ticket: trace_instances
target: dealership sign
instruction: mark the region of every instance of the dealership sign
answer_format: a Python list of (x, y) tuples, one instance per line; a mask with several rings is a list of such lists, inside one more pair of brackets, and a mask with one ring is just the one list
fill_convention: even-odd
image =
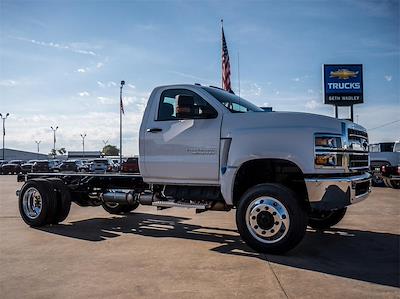
[(358, 104), (363, 103), (363, 83), (362, 64), (323, 64), (324, 90), (324, 100), (325, 104), (330, 104), (338, 106), (350, 106), (354, 104)]

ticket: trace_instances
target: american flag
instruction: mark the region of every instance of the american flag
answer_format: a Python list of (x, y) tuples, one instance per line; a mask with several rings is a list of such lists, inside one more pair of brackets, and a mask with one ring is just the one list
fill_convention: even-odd
[(231, 88), (230, 74), (231, 74), (230, 70), (230, 66), (229, 55), (225, 37), (223, 27), (222, 28), (222, 88), (227, 91), (231, 93), (233, 93), (233, 92)]

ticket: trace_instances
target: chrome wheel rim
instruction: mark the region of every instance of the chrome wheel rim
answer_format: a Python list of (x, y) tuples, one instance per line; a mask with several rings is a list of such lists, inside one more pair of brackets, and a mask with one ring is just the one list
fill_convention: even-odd
[(26, 191), (23, 196), (23, 198), (22, 203), (24, 212), (27, 217), (31, 219), (36, 219), (40, 214), (42, 210), (43, 204), (43, 202), (42, 197), (40, 193), (36, 188), (32, 187), (31, 187), (26, 190)]
[(270, 244), (278, 242), (285, 237), (289, 229), (290, 223), (290, 218), (286, 208), (280, 201), (272, 197), (263, 196), (255, 199), (251, 202), (246, 211), (246, 224), (249, 231), (255, 239), (261, 242)]

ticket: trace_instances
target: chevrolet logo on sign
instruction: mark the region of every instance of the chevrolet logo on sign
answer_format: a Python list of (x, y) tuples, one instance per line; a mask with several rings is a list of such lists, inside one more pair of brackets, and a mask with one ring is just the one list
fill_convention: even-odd
[(363, 103), (363, 79), (362, 64), (323, 64), (324, 90), (324, 94), (325, 104), (330, 104), (338, 106), (350, 106), (356, 104)]
[(330, 78), (337, 78), (346, 80), (350, 78), (354, 78), (358, 76), (359, 71), (354, 72), (347, 69), (339, 69), (336, 71), (331, 71), (330, 74)]

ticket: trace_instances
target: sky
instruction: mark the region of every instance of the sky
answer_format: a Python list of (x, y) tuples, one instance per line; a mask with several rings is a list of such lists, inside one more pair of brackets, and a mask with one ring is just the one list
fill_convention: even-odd
[[(365, 103), (355, 106), (355, 121), (369, 129), (370, 142), (397, 141), (400, 136), (400, 122), (381, 127), (383, 125), (400, 119), (400, 62), (399, 1), (375, 1), (361, 0), (339, 1), (78, 1), (36, 1), (0, 0), (0, 113), (11, 113), (6, 122), (6, 147), (36, 152), (36, 141), (40, 141), (40, 152), (48, 153), (53, 146), (53, 135), (50, 126), (58, 126), (56, 148), (64, 147), (68, 150), (82, 150), (81, 134), (86, 133), (85, 150), (100, 150), (106, 142), (119, 146), (119, 83), (124, 80), (123, 152), (125, 156), (138, 154), (138, 132), (143, 112), (149, 95), (155, 86), (179, 83), (199, 84), (221, 86), (221, 19), (224, 19), (224, 29), (231, 61), (231, 79), (234, 92), (238, 94), (238, 60), (240, 67), (240, 96), (260, 106), (272, 106), (275, 111), (299, 111), (333, 116), (333, 107), (322, 103), (322, 64), (364, 64), (364, 93)], [(341, 108), (340, 117), (348, 117), (348, 109)]]

